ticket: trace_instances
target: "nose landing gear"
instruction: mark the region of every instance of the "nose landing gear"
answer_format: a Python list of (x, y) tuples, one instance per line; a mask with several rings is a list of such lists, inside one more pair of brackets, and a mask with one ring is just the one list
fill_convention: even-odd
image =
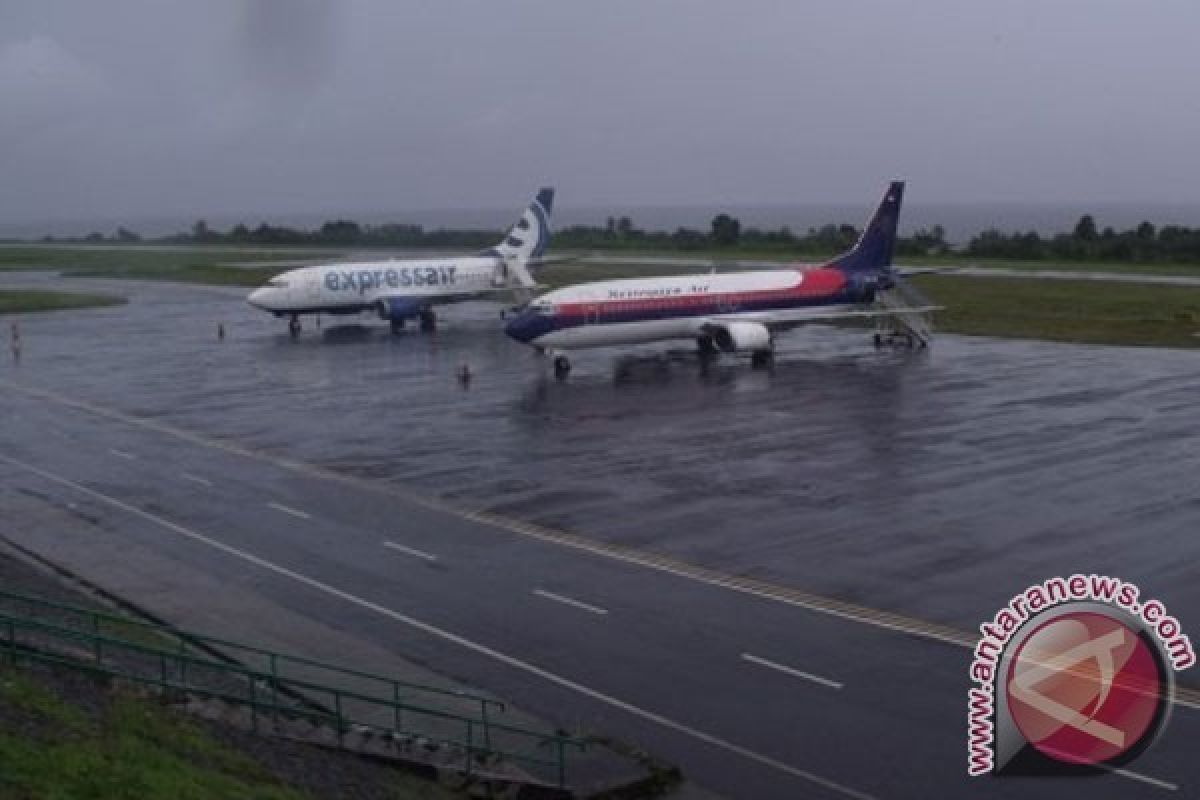
[(752, 353), (751, 360), (751, 367), (757, 369), (768, 368), (772, 363), (774, 354), (772, 350), (757, 350)]

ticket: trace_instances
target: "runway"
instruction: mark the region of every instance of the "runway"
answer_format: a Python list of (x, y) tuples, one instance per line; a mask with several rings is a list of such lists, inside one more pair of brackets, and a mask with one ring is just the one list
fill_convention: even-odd
[[(1197, 440), (1192, 401), (1200, 367), (1190, 353), (942, 338), (929, 356), (874, 352), (861, 332), (813, 328), (786, 336), (775, 370), (761, 373), (735, 362), (704, 372), (689, 358), (649, 358), (614, 366), (612, 353), (579, 354), (569, 383), (556, 384), (528, 352), (500, 336), (493, 306), (471, 304), (448, 309), (438, 335), (391, 337), (382, 325), (308, 332), (292, 343), (280, 324), (242, 305), (237, 291), (113, 282), (133, 294), (127, 308), (24, 318), (24, 361), (0, 368), (0, 532), (183, 624), (236, 624), (245, 634), (320, 650), (356, 641), (364, 658), (386, 662), (391, 652), (491, 691), (558, 725), (608, 732), (674, 761), (699, 785), (729, 797), (1048, 797), (1062, 789), (1057, 781), (966, 779), (965, 721), (968, 652), (958, 641), (1024, 586), (1055, 574), (1095, 571), (1137, 581), (1189, 626), (1200, 617), (1195, 555)], [(1179, 705), (1165, 737), (1126, 774), (1088, 779), (1087, 790), (1103, 797), (1184, 796), (1200, 777), (1188, 754), (1200, 711)], [(313, 624), (338, 633), (328, 644), (308, 636)], [(453, 377), (465, 361), (476, 377), (465, 389)], [(244, 599), (261, 614), (236, 614)]]

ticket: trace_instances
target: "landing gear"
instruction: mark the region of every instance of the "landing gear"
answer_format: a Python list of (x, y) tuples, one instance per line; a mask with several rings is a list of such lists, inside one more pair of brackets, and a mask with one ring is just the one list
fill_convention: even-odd
[(419, 313), (419, 322), (420, 330), (425, 333), (431, 333), (436, 331), (436, 314), (431, 310), (425, 310)]
[(561, 381), (566, 379), (569, 374), (571, 367), (570, 362), (566, 355), (558, 354), (553, 361), (553, 365), (555, 378)]
[(752, 353), (751, 360), (752, 368), (759, 369), (765, 368), (770, 366), (773, 360), (773, 351), (769, 350), (757, 350)]
[(289, 335), (294, 339), (298, 338), (301, 331), (301, 324), (298, 315), (291, 315), (288, 326)]
[(390, 329), (392, 334), (397, 335), (403, 332), (405, 328), (405, 320), (402, 318), (395, 318), (390, 320)]
[(874, 333), (873, 343), (876, 350), (885, 347), (902, 348), (911, 350), (922, 349), (928, 346), (925, 341), (906, 331), (886, 331)]
[(712, 337), (707, 335), (702, 335), (697, 338), (697, 351), (699, 356), (702, 361), (706, 361), (716, 357), (719, 351)]

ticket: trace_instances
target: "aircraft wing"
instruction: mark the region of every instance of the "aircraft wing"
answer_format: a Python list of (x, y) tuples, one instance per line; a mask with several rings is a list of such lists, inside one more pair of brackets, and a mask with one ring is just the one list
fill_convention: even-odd
[(956, 266), (943, 267), (923, 266), (908, 266), (901, 268), (894, 268), (893, 272), (903, 278), (908, 278), (921, 275), (954, 274), (963, 268)]
[(549, 284), (539, 284), (535, 283), (528, 286), (510, 286), (490, 287), (472, 290), (473, 293), (512, 293), (515, 291), (542, 291), (550, 288)]
[(926, 305), (889, 309), (882, 308), (878, 309), (816, 311), (799, 316), (782, 317), (773, 312), (762, 312), (732, 313), (711, 318), (707, 323), (718, 325), (724, 322), (742, 321), (759, 323), (769, 327), (783, 327), (804, 324), (810, 322), (818, 322), (842, 319), (887, 317), (901, 314), (928, 313), (943, 310), (944, 306)]
[(566, 255), (562, 256), (553, 256), (530, 259), (526, 261), (526, 266), (532, 268), (538, 268), (579, 261), (583, 259), (583, 255)]
[(895, 317), (907, 314), (921, 314), (941, 310), (943, 306), (931, 305), (924, 305), (890, 309), (883, 308), (871, 309), (814, 311), (800, 315), (781, 314), (769, 311), (757, 312), (733, 313), (710, 317), (698, 322), (697, 331), (724, 327), (732, 323), (750, 323), (761, 326), (771, 331), (784, 331), (807, 324), (856, 319), (871, 319)]

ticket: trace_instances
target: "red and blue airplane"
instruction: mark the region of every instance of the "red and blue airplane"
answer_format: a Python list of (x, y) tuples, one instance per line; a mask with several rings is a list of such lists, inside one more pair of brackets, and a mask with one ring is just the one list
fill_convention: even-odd
[(505, 326), (508, 336), (554, 355), (555, 373), (564, 378), (571, 366), (565, 350), (672, 340), (693, 340), (705, 357), (721, 352), (749, 352), (756, 367), (770, 361), (776, 332), (807, 323), (858, 317), (891, 317), (918, 333), (913, 317), (933, 311), (936, 307), (886, 302), (901, 278), (892, 261), (904, 182), (891, 182), (878, 208), (853, 248), (823, 265), (800, 265), (779, 269), (590, 282), (562, 288), (534, 298)]

